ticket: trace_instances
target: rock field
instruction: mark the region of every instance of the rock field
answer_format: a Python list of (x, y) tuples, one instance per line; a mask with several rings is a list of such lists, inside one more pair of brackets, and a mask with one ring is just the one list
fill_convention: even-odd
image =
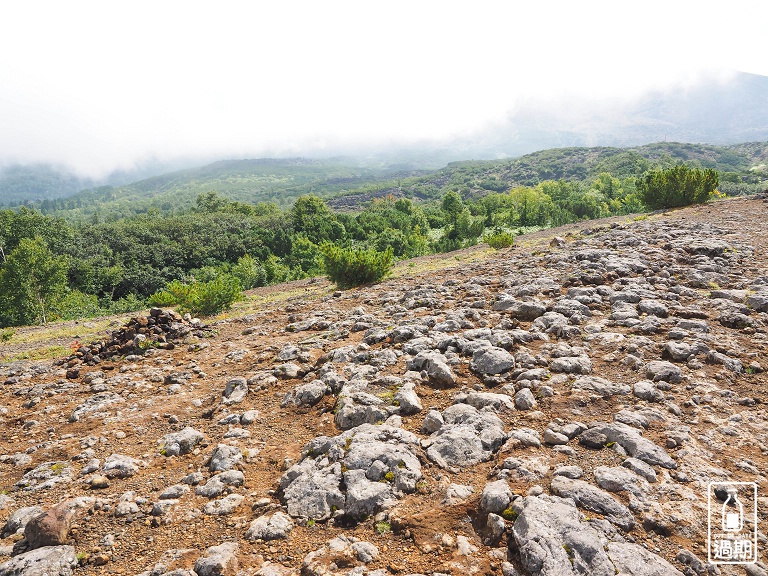
[[(156, 309), (66, 359), (0, 365), (0, 575), (139, 574), (143, 576), (421, 575), (461, 574), (643, 576), (718, 574), (765, 575), (768, 540), (768, 296), (768, 201), (753, 196), (643, 217), (586, 222), (518, 238), (515, 247), (493, 253), (480, 246), (455, 254), (424, 257), (410, 272), (372, 287), (336, 292), (324, 280), (306, 283), (321, 289), (288, 298), (273, 287), (257, 312), (207, 323)], [(708, 483), (724, 481), (756, 482), (758, 486), (758, 563), (747, 567), (708, 565), (707, 538)]]

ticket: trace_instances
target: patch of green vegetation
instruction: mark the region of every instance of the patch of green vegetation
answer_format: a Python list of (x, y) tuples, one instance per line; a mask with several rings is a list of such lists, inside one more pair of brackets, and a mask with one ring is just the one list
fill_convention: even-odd
[(314, 527), (316, 523), (315, 519), (311, 519), (311, 518), (307, 520), (306, 525), (309, 529), (310, 528)]
[(381, 535), (391, 532), (392, 529), (390, 523), (385, 521), (380, 521), (375, 524), (375, 530)]
[(485, 241), (490, 247), (498, 250), (512, 246), (514, 243), (514, 236), (507, 232), (499, 232), (486, 237)]
[(390, 471), (386, 473), (385, 472), (384, 479), (386, 482), (391, 483), (393, 482), (395, 478), (395, 474)]
[(53, 345), (51, 346), (45, 347), (7, 356), (0, 357), (0, 361), (5, 362), (13, 362), (21, 360), (45, 360), (69, 356), (71, 351), (66, 347), (59, 345)]
[(501, 516), (506, 520), (514, 522), (517, 518), (518, 517), (518, 513), (513, 509), (511, 507), (507, 508), (501, 512)]

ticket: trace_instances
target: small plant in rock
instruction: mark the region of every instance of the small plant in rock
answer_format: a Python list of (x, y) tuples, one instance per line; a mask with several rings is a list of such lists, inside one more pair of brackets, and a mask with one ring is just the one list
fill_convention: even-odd
[(514, 522), (517, 518), (518, 517), (518, 513), (510, 507), (508, 508), (507, 508), (501, 512), (501, 516), (506, 520)]
[(391, 532), (391, 524), (385, 521), (380, 521), (375, 524), (375, 528), (377, 532), (381, 535), (383, 535), (389, 532)]
[(395, 477), (394, 473), (390, 471), (390, 472), (385, 473), (384, 478), (385, 481), (390, 483), (394, 481)]

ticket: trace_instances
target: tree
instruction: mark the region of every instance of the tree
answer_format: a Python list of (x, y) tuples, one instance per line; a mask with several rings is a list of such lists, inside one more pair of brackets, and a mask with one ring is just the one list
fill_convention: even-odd
[(678, 207), (698, 203), (703, 203), (708, 201), (718, 186), (719, 181), (717, 172), (712, 169), (693, 169), (683, 164), (668, 169), (654, 170), (647, 173), (637, 181), (637, 190), (644, 203), (652, 209), (658, 209)]
[(6, 325), (23, 325), (38, 322), (44, 324), (48, 321), (48, 312), (54, 300), (64, 295), (67, 289), (67, 265), (66, 258), (53, 255), (45, 242), (39, 237), (21, 239), (14, 251), (8, 255), (0, 275), (0, 320)]

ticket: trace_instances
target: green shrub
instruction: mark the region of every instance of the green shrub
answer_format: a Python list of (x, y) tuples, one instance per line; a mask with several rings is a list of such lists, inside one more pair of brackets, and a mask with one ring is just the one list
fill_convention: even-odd
[(221, 275), (207, 282), (195, 282), (191, 284), (185, 284), (177, 280), (170, 282), (164, 290), (154, 293), (149, 299), (150, 306), (165, 307), (176, 306), (181, 311), (197, 315), (210, 316), (229, 309), (234, 302), (242, 299), (242, 286), (237, 278), (227, 275)]
[(78, 290), (71, 290), (63, 296), (55, 301), (51, 307), (51, 317), (64, 320), (72, 320), (76, 319), (94, 317), (105, 313), (99, 304), (98, 299), (95, 295), (86, 294)]
[(679, 207), (697, 203), (703, 203), (708, 201), (716, 190), (719, 181), (717, 171), (710, 169), (693, 169), (685, 165), (679, 165), (672, 168), (650, 171), (637, 181), (637, 190), (642, 201), (651, 209), (659, 209)]
[(254, 258), (247, 254), (237, 260), (237, 264), (233, 266), (231, 271), (232, 275), (239, 280), (243, 289), (248, 290), (257, 287), (266, 285), (267, 281), (267, 273), (264, 267)]
[(514, 236), (507, 232), (500, 232), (491, 235), (485, 238), (485, 242), (492, 248), (499, 250), (498, 249), (506, 248), (512, 246), (514, 242)]
[(371, 284), (381, 280), (390, 272), (394, 259), (392, 247), (388, 247), (386, 251), (380, 252), (371, 249), (351, 248), (342, 248), (334, 244), (326, 243), (321, 247), (322, 258), (325, 271), (329, 279), (335, 283), (340, 288), (344, 289), (367, 284)]

